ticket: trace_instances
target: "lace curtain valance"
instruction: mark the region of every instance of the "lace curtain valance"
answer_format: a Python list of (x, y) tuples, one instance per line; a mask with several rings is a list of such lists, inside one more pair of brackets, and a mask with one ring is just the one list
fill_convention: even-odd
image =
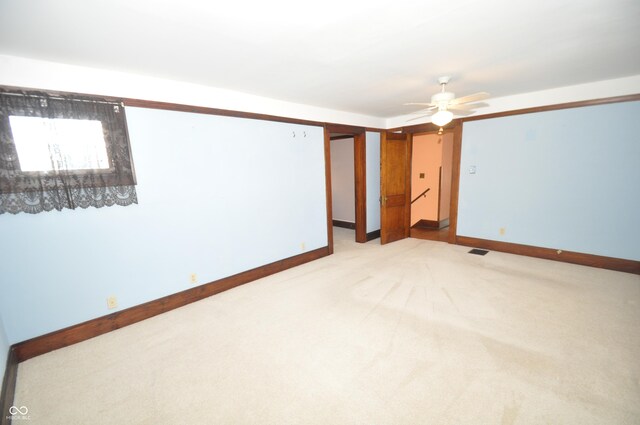
[(44, 211), (118, 205), (126, 206), (137, 202), (135, 174), (131, 154), (124, 109), (121, 103), (86, 97), (51, 95), (46, 93), (27, 91), (0, 90), (0, 213), (38, 213)]

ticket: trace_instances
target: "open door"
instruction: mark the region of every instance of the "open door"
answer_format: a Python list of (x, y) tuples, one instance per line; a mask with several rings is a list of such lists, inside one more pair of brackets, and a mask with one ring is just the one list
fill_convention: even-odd
[(411, 171), (410, 167), (411, 153), (411, 134), (385, 132), (381, 133), (381, 171), (380, 175), (381, 187), (381, 245), (409, 237), (410, 229), (410, 219)]

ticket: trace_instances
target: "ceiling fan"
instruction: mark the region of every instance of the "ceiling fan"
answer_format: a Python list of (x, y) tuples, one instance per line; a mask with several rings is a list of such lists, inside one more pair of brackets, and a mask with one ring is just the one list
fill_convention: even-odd
[(453, 118), (454, 113), (460, 116), (464, 116), (472, 114), (475, 108), (488, 106), (488, 104), (483, 102), (477, 102), (489, 97), (489, 93), (481, 92), (462, 97), (456, 98), (454, 93), (445, 91), (445, 87), (449, 82), (452, 77), (444, 76), (438, 79), (442, 91), (432, 96), (430, 103), (424, 103), (416, 102), (406, 103), (403, 105), (413, 105), (426, 106), (427, 108), (417, 111), (416, 113), (426, 112), (424, 114), (409, 120), (411, 121), (425, 117), (430, 116), (433, 123), (441, 127), (450, 122)]

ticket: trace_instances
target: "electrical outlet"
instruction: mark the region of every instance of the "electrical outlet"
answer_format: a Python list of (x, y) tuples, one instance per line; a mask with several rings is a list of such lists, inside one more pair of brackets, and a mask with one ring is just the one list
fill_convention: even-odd
[(111, 296), (107, 298), (107, 308), (110, 309), (114, 309), (118, 307), (117, 298), (116, 296)]
[(503, 227), (499, 229), (499, 234), (501, 235), (505, 235), (506, 231), (507, 230)]
[(195, 284), (198, 282), (197, 278), (197, 274), (195, 273), (191, 273), (190, 278), (190, 283)]

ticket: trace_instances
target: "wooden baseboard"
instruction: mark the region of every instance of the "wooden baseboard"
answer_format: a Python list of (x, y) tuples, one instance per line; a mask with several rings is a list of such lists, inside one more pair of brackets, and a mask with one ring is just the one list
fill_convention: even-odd
[(414, 228), (439, 229), (439, 222), (434, 220), (430, 220), (420, 219), (420, 220), (416, 222), (413, 226), (410, 227)]
[(338, 227), (350, 229), (354, 229), (356, 228), (355, 223), (351, 222), (344, 221), (340, 220), (335, 220), (335, 218), (332, 222), (333, 226)]
[(183, 306), (238, 286), (276, 273), (329, 255), (329, 247), (324, 247), (278, 261), (171, 295), (136, 306), (105, 316), (94, 319), (13, 345), (17, 361), (21, 362), (39, 355), (83, 341)]
[(375, 239), (380, 238), (380, 230), (376, 230), (366, 234), (366, 240), (367, 242)]
[(531, 246), (505, 242), (488, 240), (458, 235), (456, 243), (460, 245), (510, 253), (576, 264), (630, 273), (636, 274), (640, 274), (640, 261), (629, 260), (582, 253)]
[(10, 417), (9, 409), (13, 405), (16, 385), (18, 368), (19, 362), (15, 350), (11, 347), (8, 354), (5, 372), (0, 395), (0, 425), (9, 425), (12, 421), (7, 417)]
[(417, 228), (432, 229), (437, 230), (449, 226), (449, 219), (445, 219), (440, 221), (432, 220), (427, 220), (421, 219), (412, 226), (412, 228)]

